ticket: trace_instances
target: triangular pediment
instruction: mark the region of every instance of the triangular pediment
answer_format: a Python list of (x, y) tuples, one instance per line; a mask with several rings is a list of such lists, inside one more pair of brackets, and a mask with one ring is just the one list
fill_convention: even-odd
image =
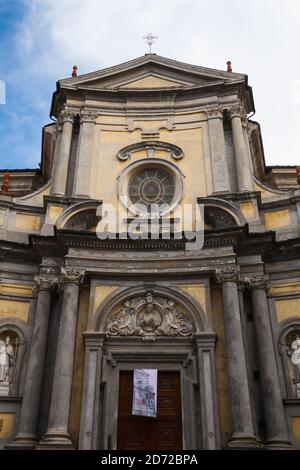
[(170, 80), (153, 74), (149, 74), (149, 75), (139, 79), (128, 82), (118, 88), (123, 89), (145, 89), (162, 88), (166, 88), (182, 86), (188, 86), (192, 84), (190, 83), (177, 80)]
[(135, 90), (133, 89), (141, 90), (179, 88), (186, 88), (211, 85), (227, 82), (231, 82), (244, 81), (246, 76), (243, 74), (232, 73), (183, 63), (152, 54), (147, 54), (144, 56), (119, 65), (73, 78), (64, 79), (59, 81), (60, 85), (66, 88), (81, 88), (105, 90)]

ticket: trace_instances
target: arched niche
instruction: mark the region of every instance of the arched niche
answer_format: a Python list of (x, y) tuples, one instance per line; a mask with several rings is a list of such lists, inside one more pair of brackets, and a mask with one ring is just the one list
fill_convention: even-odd
[[(24, 333), (19, 327), (14, 324), (9, 323), (0, 324), (0, 355), (3, 359), (6, 355), (6, 363), (5, 367), (2, 360), (2, 365), (0, 375), (0, 395), (5, 396), (14, 396), (18, 395), (20, 384), (24, 355), (26, 348), (26, 342)], [(6, 372), (2, 369), (6, 368)], [(3, 378), (5, 374), (7, 378)]]
[(294, 364), (296, 357), (300, 360), (300, 319), (294, 319), (284, 324), (279, 337), (279, 347), (282, 359), (287, 393), (288, 398), (300, 398), (300, 362), (298, 365)]

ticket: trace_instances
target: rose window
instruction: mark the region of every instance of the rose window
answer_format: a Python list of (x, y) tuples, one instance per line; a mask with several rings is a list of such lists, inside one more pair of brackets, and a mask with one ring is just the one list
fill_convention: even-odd
[(129, 197), (132, 203), (146, 206), (147, 211), (153, 210), (159, 210), (162, 206), (166, 206), (170, 205), (174, 197), (175, 185), (173, 175), (161, 168), (143, 168), (133, 175), (129, 183)]

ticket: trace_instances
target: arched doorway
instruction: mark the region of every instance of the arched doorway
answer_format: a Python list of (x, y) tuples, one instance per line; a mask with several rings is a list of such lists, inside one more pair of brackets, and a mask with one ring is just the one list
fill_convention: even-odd
[[(84, 449), (154, 450), (159, 449), (167, 450), (192, 449), (214, 449), (219, 447), (219, 436), (215, 382), (214, 349), (216, 335), (208, 329), (206, 317), (201, 308), (188, 296), (169, 288), (155, 286), (155, 289), (136, 288), (121, 290), (100, 307), (97, 313), (97, 331), (84, 333), (86, 347), (84, 388), (82, 404), (79, 448)], [(137, 419), (131, 415), (133, 375), (135, 369), (153, 369), (158, 371), (158, 410), (157, 420)], [(157, 439), (152, 439), (155, 432)]]

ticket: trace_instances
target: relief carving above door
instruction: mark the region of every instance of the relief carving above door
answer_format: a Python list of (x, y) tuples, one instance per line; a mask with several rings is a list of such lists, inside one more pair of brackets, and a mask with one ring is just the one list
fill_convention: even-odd
[(148, 293), (144, 296), (139, 296), (125, 301), (122, 308), (118, 312), (113, 314), (108, 320), (106, 327), (106, 336), (141, 336), (146, 340), (153, 340), (158, 336), (174, 336), (187, 337), (192, 336), (194, 328), (189, 316), (179, 310), (174, 301), (163, 297), (154, 297), (152, 293)]

